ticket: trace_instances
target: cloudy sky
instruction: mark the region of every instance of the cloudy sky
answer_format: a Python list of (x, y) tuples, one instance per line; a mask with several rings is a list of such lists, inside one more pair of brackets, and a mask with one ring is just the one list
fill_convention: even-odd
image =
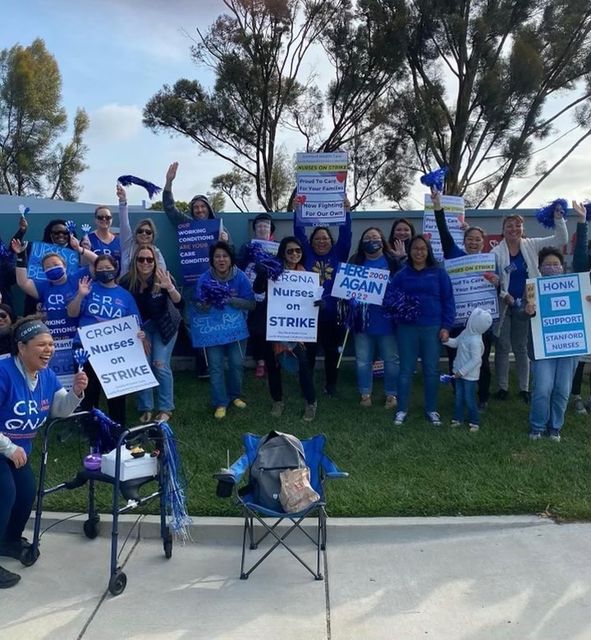
[[(200, 154), (197, 146), (179, 137), (171, 138), (165, 134), (156, 135), (142, 126), (142, 108), (164, 83), (172, 84), (181, 77), (196, 78), (208, 86), (212, 80), (211, 73), (193, 63), (189, 56), (190, 38), (198, 27), (205, 30), (224, 9), (221, 0), (62, 0), (23, 0), (3, 6), (0, 24), (0, 47), (5, 48), (17, 43), (27, 46), (36, 37), (44, 38), (48, 50), (57, 58), (63, 81), (63, 100), (71, 119), (78, 106), (85, 108), (90, 117), (91, 125), (86, 139), (89, 149), (87, 163), (91, 167), (80, 177), (83, 187), (80, 200), (90, 202), (113, 202), (116, 176), (131, 173), (161, 184), (168, 164), (176, 159), (181, 163), (174, 194), (180, 199), (189, 199), (193, 194), (209, 190), (212, 177), (228, 170), (228, 165), (214, 156)], [(591, 143), (587, 140), (523, 206), (535, 207), (545, 200), (560, 197), (584, 199), (591, 196), (588, 165)], [(568, 144), (571, 135), (536, 160), (546, 159), (550, 164)], [(140, 188), (130, 189), (130, 202), (139, 204), (145, 193)], [(520, 196), (534, 180), (522, 179), (513, 190)], [(420, 184), (409, 202), (415, 209), (422, 200)], [(314, 55), (309, 62), (310, 68), (322, 73), (320, 56)], [(383, 202), (373, 208), (387, 208)]]

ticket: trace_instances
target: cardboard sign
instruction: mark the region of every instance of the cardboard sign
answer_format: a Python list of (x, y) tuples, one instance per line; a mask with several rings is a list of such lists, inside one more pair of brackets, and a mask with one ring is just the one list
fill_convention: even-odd
[(284, 271), (276, 282), (269, 280), (267, 293), (268, 299), (266, 335), (268, 341), (293, 342), (316, 342), (317, 338), (318, 312), (318, 307), (314, 305), (319, 293), (319, 273), (299, 271)]
[[(463, 240), (464, 232), (460, 226), (464, 221), (465, 210), (464, 199), (459, 196), (451, 196), (443, 195), (441, 198), (441, 203), (444, 210), (447, 226), (456, 244), (461, 248), (463, 247)], [(423, 225), (423, 234), (429, 239), (436, 259), (439, 261), (443, 261), (443, 252), (438, 229), (436, 224), (433, 205), (430, 194), (425, 194), (425, 199)]]
[(142, 343), (137, 336), (140, 329), (135, 316), (127, 316), (123, 318), (80, 327), (78, 331), (83, 347), (90, 355), (90, 362), (108, 399), (149, 388), (159, 386), (147, 360)]
[(80, 269), (78, 253), (67, 247), (41, 242), (33, 242), (31, 252), (28, 259), (28, 268), (27, 273), (28, 277), (34, 280), (43, 281), (47, 280), (42, 267), (42, 260), (44, 256), (50, 253), (55, 253), (64, 259), (66, 266), (66, 272), (71, 275)]
[(361, 302), (382, 306), (383, 300), (390, 275), (388, 270), (372, 268), (349, 263), (339, 263), (337, 272), (334, 279), (331, 295), (338, 298), (349, 299), (355, 298)]

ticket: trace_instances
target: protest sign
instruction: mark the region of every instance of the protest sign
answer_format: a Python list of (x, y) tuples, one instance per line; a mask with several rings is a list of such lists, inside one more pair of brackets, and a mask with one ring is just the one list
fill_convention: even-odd
[[(463, 198), (459, 196), (453, 196), (441, 195), (441, 205), (445, 212), (446, 223), (452, 237), (457, 245), (461, 248), (463, 247), (463, 237), (464, 233), (460, 226), (464, 221), (465, 207)], [(443, 260), (443, 252), (440, 238), (435, 219), (433, 205), (430, 194), (425, 194), (425, 199), (423, 225), (423, 234), (429, 238), (436, 259), (439, 261)]]
[(350, 263), (339, 263), (337, 272), (334, 279), (331, 295), (338, 298), (349, 299), (356, 298), (358, 301), (370, 304), (382, 305), (384, 296), (390, 275), (388, 270), (367, 267)]
[(591, 353), (589, 337), (591, 336), (591, 304), (584, 299), (591, 294), (591, 285), (588, 273), (569, 274), (571, 275), (541, 277), (527, 280), (527, 292), (526, 297), (527, 301), (535, 300), (536, 315), (531, 318), (531, 325), (535, 359), (539, 359), (586, 355)]
[(489, 254), (471, 254), (461, 257), (445, 260), (445, 267), (450, 277), (453, 289), (456, 312), (456, 324), (464, 324), (474, 308), (478, 307), (490, 312), (493, 319), (497, 319), (499, 315), (498, 299), (496, 287), (490, 281), (485, 278), (485, 274), (494, 274), (496, 266), (495, 257)]
[(344, 203), (346, 196), (346, 185), (348, 161), (347, 152), (336, 152), (334, 153), (296, 153), (296, 221), (300, 226), (336, 225), (345, 224), (345, 212)]
[(78, 331), (83, 347), (90, 355), (90, 362), (98, 378), (107, 398), (113, 398), (159, 385), (147, 361), (142, 343), (138, 338), (139, 327), (135, 316), (127, 316), (122, 318), (80, 327)]
[(203, 220), (194, 220), (178, 225), (177, 229), (180, 261), (182, 279), (185, 285), (190, 285), (195, 283), (200, 275), (209, 268), (209, 247), (218, 241), (222, 228), (222, 219), (205, 219)]
[(207, 312), (201, 313), (191, 305), (189, 313), (191, 341), (194, 347), (205, 347), (228, 344), (247, 338), (249, 334), (246, 322), (246, 314), (242, 310), (226, 305), (222, 310), (212, 307)]
[(314, 305), (314, 301), (319, 297), (319, 273), (299, 271), (284, 271), (276, 281), (269, 280), (267, 293), (268, 299), (266, 336), (268, 341), (297, 342), (315, 342), (317, 338), (318, 307)]
[(47, 280), (42, 267), (42, 260), (45, 255), (49, 253), (55, 253), (64, 259), (66, 266), (66, 273), (73, 274), (80, 268), (79, 263), (79, 254), (75, 251), (69, 248), (42, 242), (32, 242), (32, 248), (28, 260), (28, 268), (27, 273), (28, 277), (34, 280), (41, 281)]
[(256, 245), (271, 255), (276, 256), (278, 251), (279, 243), (274, 241), (258, 239), (251, 239), (251, 245)]
[(49, 368), (51, 368), (57, 376), (61, 384), (68, 390), (72, 388), (75, 369), (72, 354), (73, 341), (77, 330), (77, 318), (68, 318), (64, 312), (63, 318), (56, 315), (48, 315), (44, 320), (53, 338), (55, 351), (49, 363)]

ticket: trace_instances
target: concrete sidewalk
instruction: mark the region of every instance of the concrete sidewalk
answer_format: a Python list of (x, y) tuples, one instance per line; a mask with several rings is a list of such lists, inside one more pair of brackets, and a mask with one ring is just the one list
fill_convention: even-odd
[[(329, 538), (324, 581), (316, 581), (284, 550), (277, 551), (246, 581), (239, 580), (241, 520), (195, 518), (194, 544), (174, 547), (172, 559), (165, 560), (153, 518), (143, 518), (121, 554), (129, 584), (123, 594), (115, 598), (106, 591), (109, 570), (110, 528), (106, 521), (98, 538), (88, 541), (81, 533), (82, 519), (57, 526), (42, 537), (41, 556), (34, 566), (26, 569), (16, 561), (2, 558), (2, 565), (23, 575), (17, 587), (0, 592), (0, 639), (159, 639), (321, 640), (394, 639), (479, 640), (504, 639), (590, 640), (591, 632), (591, 555), (589, 551), (591, 524), (555, 524), (547, 519), (528, 517), (458, 518), (329, 519)], [(313, 548), (298, 539), (296, 546), (313, 562)]]

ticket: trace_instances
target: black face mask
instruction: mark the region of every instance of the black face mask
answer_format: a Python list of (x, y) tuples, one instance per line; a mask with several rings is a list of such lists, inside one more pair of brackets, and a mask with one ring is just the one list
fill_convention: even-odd
[(107, 270), (105, 271), (97, 271), (95, 274), (95, 280), (99, 282), (104, 284), (109, 283), (115, 280), (116, 276), (116, 270)]
[(369, 254), (373, 254), (378, 252), (382, 248), (382, 244), (381, 240), (371, 240), (363, 242), (362, 247), (365, 253)]

